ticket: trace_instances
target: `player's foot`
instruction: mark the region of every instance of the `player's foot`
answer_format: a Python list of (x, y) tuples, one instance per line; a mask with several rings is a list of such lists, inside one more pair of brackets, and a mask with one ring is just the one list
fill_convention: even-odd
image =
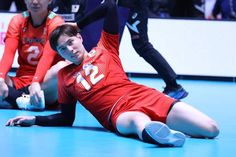
[(156, 144), (160, 146), (180, 147), (183, 146), (183, 145), (185, 141), (185, 135), (182, 133), (178, 131), (171, 130), (166, 124), (159, 122), (153, 122), (155, 121), (151, 122), (146, 125), (144, 130), (142, 134), (143, 140), (143, 141)]
[(178, 99), (182, 99), (188, 96), (188, 92), (180, 85), (176, 86), (178, 87), (165, 87), (163, 93), (171, 97), (180, 100)]
[(30, 95), (23, 94), (22, 96), (17, 98), (16, 100), (17, 106), (18, 104), (19, 109), (27, 110), (36, 111), (41, 111), (45, 109), (45, 102), (44, 93), (41, 89), (41, 100), (39, 104), (40, 105), (34, 105), (30, 103)]

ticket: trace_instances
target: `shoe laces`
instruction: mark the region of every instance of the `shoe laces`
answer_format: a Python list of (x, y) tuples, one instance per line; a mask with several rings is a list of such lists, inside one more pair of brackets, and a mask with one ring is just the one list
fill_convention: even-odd
[(22, 96), (24, 98), (30, 98), (30, 95), (28, 94), (23, 93)]
[[(30, 95), (28, 94), (23, 93), (22, 96), (23, 99), (30, 99)], [(28, 103), (23, 103), (23, 107), (26, 111), (27, 110), (29, 105), (31, 105), (31, 103), (27, 104)]]

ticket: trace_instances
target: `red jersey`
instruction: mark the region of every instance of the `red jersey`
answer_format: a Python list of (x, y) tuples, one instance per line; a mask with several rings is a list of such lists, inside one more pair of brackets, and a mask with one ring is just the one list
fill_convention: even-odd
[(19, 67), (16, 72), (16, 77), (13, 79), (15, 87), (18, 89), (28, 85), (31, 83), (37, 67), (42, 56), (46, 56), (43, 59), (47, 61), (41, 61), (42, 62), (39, 69), (37, 73), (36, 80), (38, 81), (42, 81), (46, 72), (54, 62), (61, 60), (57, 53), (52, 50), (49, 43), (49, 35), (56, 27), (60, 25), (64, 22), (62, 18), (54, 13), (50, 11), (45, 22), (41, 26), (35, 27), (31, 24), (30, 13), (27, 11), (13, 17), (9, 24), (5, 40), (5, 48), (3, 56), (0, 65), (0, 77), (6, 78), (5, 77), (11, 67), (17, 49), (19, 55), (18, 59)]
[[(126, 75), (124, 71), (120, 61), (118, 52), (119, 42), (119, 36), (109, 34), (103, 31), (99, 42), (97, 46), (89, 52), (88, 56), (79, 66), (72, 64), (60, 70), (58, 78), (59, 103), (66, 104), (75, 104), (78, 100), (86, 109), (90, 111), (99, 122), (106, 128), (110, 130), (115, 130), (114, 123), (113, 121), (111, 126), (111, 121), (113, 117), (118, 115), (123, 112), (129, 110), (139, 104), (144, 106), (152, 105), (158, 102), (161, 103), (171, 103), (174, 101), (172, 98), (168, 98), (161, 93), (152, 88), (147, 87), (130, 81)], [(155, 94), (151, 94), (149, 97), (150, 92)]]

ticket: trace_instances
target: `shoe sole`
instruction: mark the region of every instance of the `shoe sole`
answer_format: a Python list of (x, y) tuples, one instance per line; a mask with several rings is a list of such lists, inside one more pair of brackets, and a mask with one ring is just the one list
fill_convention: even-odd
[(184, 92), (181, 96), (176, 97), (176, 99), (182, 99), (188, 96), (188, 92)]
[[(188, 96), (188, 92), (181, 92), (183, 93), (179, 92), (175, 92), (176, 94), (173, 93), (172, 95), (172, 93), (166, 94), (175, 99), (182, 99)], [(180, 93), (182, 94), (179, 94)]]
[(150, 122), (145, 128), (145, 129), (147, 133), (156, 143), (157, 144), (161, 146), (166, 146), (179, 147), (183, 146), (183, 145), (185, 141), (185, 135), (183, 133), (169, 129), (169, 127), (163, 123), (159, 122)]

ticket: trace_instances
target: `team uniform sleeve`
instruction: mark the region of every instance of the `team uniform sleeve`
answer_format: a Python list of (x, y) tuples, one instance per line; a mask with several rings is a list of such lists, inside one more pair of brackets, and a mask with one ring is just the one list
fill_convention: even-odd
[(36, 116), (35, 125), (46, 126), (72, 126), (75, 118), (75, 104), (60, 104), (61, 106), (61, 113), (54, 114), (46, 116)]
[(101, 35), (101, 37), (97, 45), (99, 47), (103, 47), (109, 51), (111, 53), (115, 53), (113, 54), (119, 55), (119, 37), (118, 33), (117, 35), (110, 34), (104, 31), (103, 31)]
[[(55, 58), (58, 54), (52, 49), (50, 45), (49, 40), (48, 40), (47, 40), (43, 50), (43, 54), (37, 66), (35, 74), (33, 79), (32, 82), (42, 82), (47, 71), (48, 70), (49, 70)], [(57, 16), (53, 19), (52, 23), (49, 24), (48, 29), (48, 39), (49, 39), (50, 33), (58, 26), (62, 25), (64, 22), (62, 18), (58, 16)]]
[(39, 82), (41, 83), (43, 81), (44, 77), (45, 76), (47, 72), (50, 68), (53, 62), (55, 57), (56, 57), (57, 53), (51, 49), (49, 42), (50, 41), (47, 41), (43, 49), (43, 54), (39, 61), (38, 65), (37, 66), (35, 74), (33, 78), (32, 82)]
[(73, 97), (72, 93), (69, 91), (68, 90), (69, 87), (66, 85), (66, 81), (68, 80), (66, 76), (63, 74), (65, 69), (65, 68), (69, 68), (71, 67), (66, 67), (62, 69), (58, 72), (58, 102), (62, 104), (68, 104), (73, 103), (71, 104), (76, 104), (77, 100), (77, 99)]
[(76, 104), (76, 100), (70, 96), (68, 91), (66, 90), (66, 86), (64, 85), (64, 81), (63, 76), (61, 72), (59, 72), (58, 81), (59, 102), (61, 107), (61, 113), (59, 113), (47, 116), (36, 116), (36, 120), (35, 123), (36, 125), (47, 126), (72, 126), (73, 123), (75, 118)]
[(17, 15), (13, 17), (9, 24), (5, 40), (5, 46), (2, 58), (1, 57), (0, 68), (0, 77), (5, 79), (6, 76), (8, 72), (12, 66), (12, 62), (13, 64), (15, 54), (18, 47), (20, 35), (20, 24), (21, 20), (20, 15)]

